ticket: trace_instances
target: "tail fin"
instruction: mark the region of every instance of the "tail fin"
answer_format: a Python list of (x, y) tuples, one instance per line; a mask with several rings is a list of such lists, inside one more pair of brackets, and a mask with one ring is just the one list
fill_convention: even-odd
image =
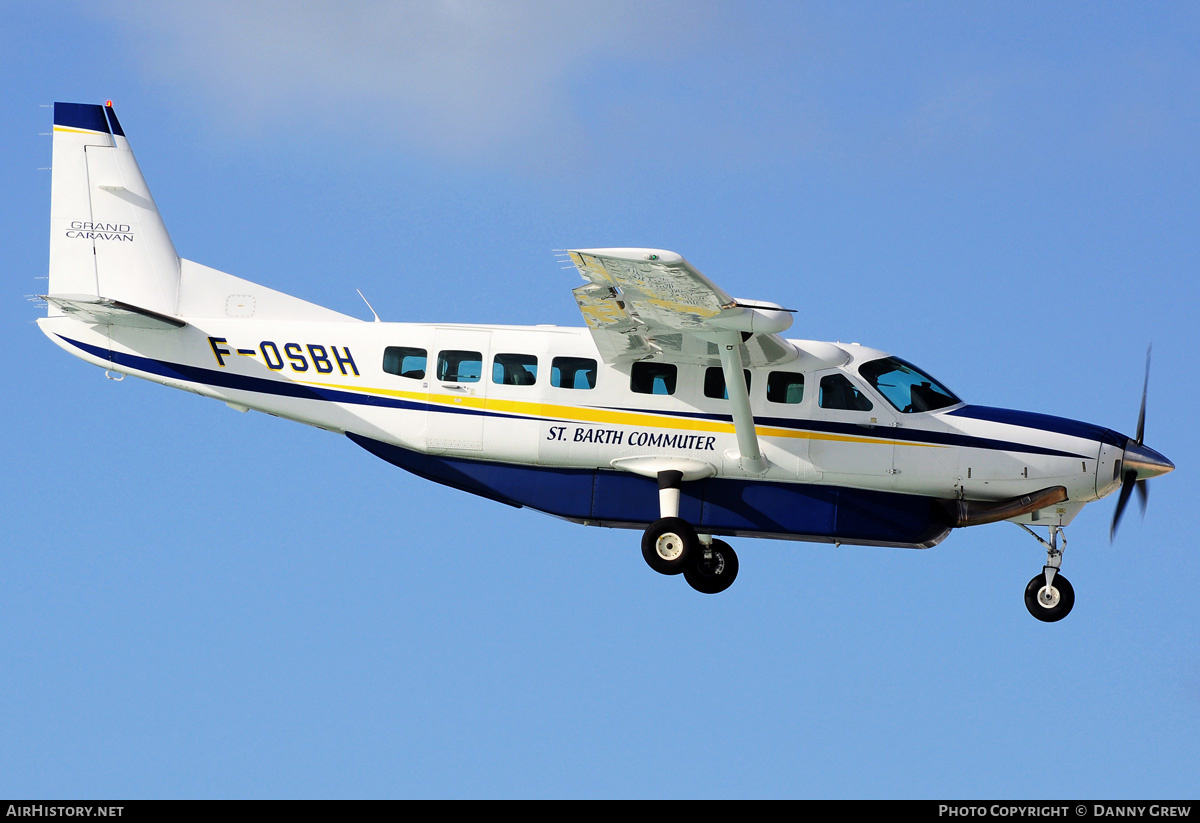
[(111, 104), (105, 105), (54, 103), (50, 260), (48, 305), (51, 316), (72, 310), (63, 306), (113, 302), (148, 313), (172, 316), (178, 313), (180, 285), (180, 261)]

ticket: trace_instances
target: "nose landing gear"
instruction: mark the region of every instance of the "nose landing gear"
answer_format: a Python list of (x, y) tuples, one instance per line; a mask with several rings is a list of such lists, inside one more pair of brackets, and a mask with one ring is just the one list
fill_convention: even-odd
[(1028, 584), (1025, 593), (1026, 606), (1032, 616), (1044, 622), (1054, 622), (1062, 619), (1070, 612), (1074, 604), (1075, 595), (1072, 587), (1068, 580), (1060, 574), (1055, 574), (1049, 583), (1046, 578), (1053, 570), (1048, 568), (1046, 573), (1035, 576)]
[[(1069, 581), (1059, 573), (1062, 560), (1062, 554), (1066, 547), (1065, 534), (1060, 526), (1050, 526), (1049, 541), (1045, 540), (1023, 524), (1018, 524), (1047, 548), (1047, 560), (1042, 573), (1031, 579), (1026, 588), (1024, 598), (1027, 609), (1033, 617), (1044, 622), (1056, 622), (1067, 616), (1074, 606), (1075, 594)], [(1058, 548), (1060, 535), (1062, 539), (1062, 549)]]

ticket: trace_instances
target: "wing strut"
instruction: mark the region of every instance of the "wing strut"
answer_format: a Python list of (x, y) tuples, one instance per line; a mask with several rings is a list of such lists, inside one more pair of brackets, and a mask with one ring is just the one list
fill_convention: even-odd
[(740, 332), (724, 332), (717, 335), (717, 340), (725, 383), (730, 402), (737, 441), (741, 468), (749, 474), (760, 475), (767, 471), (768, 463), (761, 451), (758, 440), (743, 371), (743, 366), (740, 351), (742, 336)]

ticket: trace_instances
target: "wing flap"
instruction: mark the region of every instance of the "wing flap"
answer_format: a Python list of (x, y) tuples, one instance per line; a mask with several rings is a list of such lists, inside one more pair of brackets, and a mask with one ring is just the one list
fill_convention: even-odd
[(641, 326), (627, 310), (624, 303), (616, 298), (616, 292), (612, 287), (599, 283), (590, 283), (572, 290), (576, 301), (603, 359), (610, 363), (642, 360), (653, 356), (661, 351), (657, 346), (652, 345), (645, 335), (635, 333)]

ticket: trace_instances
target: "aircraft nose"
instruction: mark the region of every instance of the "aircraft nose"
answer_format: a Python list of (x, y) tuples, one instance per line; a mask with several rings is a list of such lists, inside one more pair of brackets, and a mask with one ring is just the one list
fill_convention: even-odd
[(1163, 455), (1148, 447), (1130, 440), (1124, 450), (1122, 472), (1136, 472), (1139, 481), (1169, 473), (1175, 469), (1175, 465)]

